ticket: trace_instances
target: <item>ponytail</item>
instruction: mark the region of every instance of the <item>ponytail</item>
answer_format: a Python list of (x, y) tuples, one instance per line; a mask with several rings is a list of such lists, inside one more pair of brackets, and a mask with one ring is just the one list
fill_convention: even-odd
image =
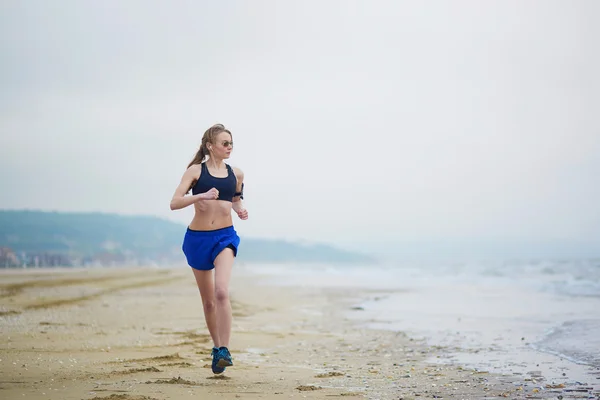
[[(206, 151), (205, 150), (205, 143), (202, 143), (199, 149), (194, 157), (190, 163), (189, 163), (187, 168), (191, 167), (192, 165), (201, 164), (205, 157), (208, 152)], [(191, 184), (186, 193), (189, 193), (193, 186), (195, 185), (196, 181), (194, 180)]]
[(205, 151), (205, 143), (202, 143), (198, 151), (195, 156), (192, 160), (188, 165), (188, 168), (193, 165), (197, 164), (201, 164), (208, 152)]

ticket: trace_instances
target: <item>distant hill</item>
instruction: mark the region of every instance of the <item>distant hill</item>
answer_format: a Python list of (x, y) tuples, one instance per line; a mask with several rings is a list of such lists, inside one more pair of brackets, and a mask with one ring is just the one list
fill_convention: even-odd
[[(100, 262), (124, 263), (131, 262), (143, 263), (150, 262), (164, 263), (173, 262), (185, 262), (181, 250), (181, 243), (185, 229), (184, 225), (152, 216), (126, 216), (102, 213), (68, 213), (60, 212), (0, 210), (0, 248), (5, 247), (17, 254), (58, 254), (72, 259), (74, 264)], [(369, 256), (339, 249), (323, 244), (306, 245), (284, 241), (242, 237), (242, 242), (238, 259), (247, 262), (311, 262), (337, 263), (370, 263), (375, 261)]]

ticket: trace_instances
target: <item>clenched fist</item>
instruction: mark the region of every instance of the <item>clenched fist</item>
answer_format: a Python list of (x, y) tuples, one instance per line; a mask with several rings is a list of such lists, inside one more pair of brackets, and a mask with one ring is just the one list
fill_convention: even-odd
[(206, 192), (201, 194), (201, 198), (204, 200), (215, 200), (218, 198), (219, 194), (218, 190), (215, 188), (211, 188), (210, 190)]
[(241, 208), (243, 209), (236, 210), (236, 212), (238, 216), (241, 220), (247, 220), (248, 218), (248, 212), (245, 208)]

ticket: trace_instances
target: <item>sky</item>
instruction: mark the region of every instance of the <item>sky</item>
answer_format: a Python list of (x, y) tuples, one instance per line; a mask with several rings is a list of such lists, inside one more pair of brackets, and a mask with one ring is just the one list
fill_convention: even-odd
[(439, 241), (594, 242), (600, 241), (600, 28), (596, 22), (600, 7), (597, 1), (302, 1), (95, 1), (64, 0), (60, 2), (4, 0), (0, 5), (0, 186), (0, 208), (109, 212), (154, 215), (187, 224), (194, 214), (191, 208), (172, 212), (168, 205), (184, 170), (198, 148), (203, 132), (214, 123), (222, 123), (232, 131), (236, 147), (228, 163), (244, 170), (248, 221), (233, 220), (240, 235), (321, 242), (378, 249), (397, 242)]

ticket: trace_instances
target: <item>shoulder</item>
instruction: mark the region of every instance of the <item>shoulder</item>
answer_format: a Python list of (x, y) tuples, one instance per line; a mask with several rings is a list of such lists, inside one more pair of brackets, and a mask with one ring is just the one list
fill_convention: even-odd
[(231, 167), (237, 179), (242, 180), (244, 178), (244, 174), (242, 170), (238, 167)]
[(201, 173), (202, 169), (202, 164), (195, 164), (188, 167), (185, 173), (186, 175), (194, 177), (199, 177)]

